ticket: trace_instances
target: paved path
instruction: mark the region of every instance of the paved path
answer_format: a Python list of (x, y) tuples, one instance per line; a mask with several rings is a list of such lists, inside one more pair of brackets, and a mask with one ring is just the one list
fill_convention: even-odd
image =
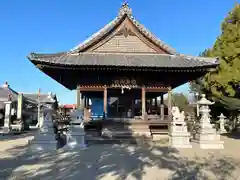
[(225, 150), (202, 150), (198, 148), (196, 144), (193, 144), (194, 148), (181, 150), (170, 149), (165, 145), (161, 144), (149, 145), (145, 144), (137, 145), (92, 145), (87, 150), (69, 151), (61, 151), (38, 155), (27, 153), (27, 141), (32, 138), (32, 135), (25, 135), (19, 136), (15, 139), (10, 139), (2, 140), (5, 138), (0, 138), (0, 180), (23, 180), (27, 179), (40, 180), (52, 180), (54, 179), (63, 180), (149, 180), (179, 179), (180, 180), (209, 179), (213, 180), (215, 179), (219, 180), (223, 179), (230, 180), (240, 180), (240, 139), (221, 137), (225, 142)]

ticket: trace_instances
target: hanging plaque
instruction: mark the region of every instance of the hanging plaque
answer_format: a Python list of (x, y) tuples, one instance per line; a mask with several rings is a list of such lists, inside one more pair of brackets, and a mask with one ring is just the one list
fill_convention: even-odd
[(116, 85), (137, 85), (137, 83), (135, 79), (122, 78), (120, 79), (113, 80), (113, 84)]

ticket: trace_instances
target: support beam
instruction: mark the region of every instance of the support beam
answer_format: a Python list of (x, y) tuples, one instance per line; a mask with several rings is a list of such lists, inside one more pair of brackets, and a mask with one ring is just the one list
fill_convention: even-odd
[(145, 88), (142, 88), (142, 100), (141, 98), (142, 106), (142, 118), (145, 119), (146, 109), (146, 95)]
[(161, 120), (164, 120), (164, 99), (163, 94), (161, 94), (161, 98), (160, 109)]
[(168, 92), (168, 120), (171, 121), (172, 121), (172, 116), (171, 112), (172, 106), (172, 91), (171, 87), (169, 87)]
[(104, 113), (106, 117), (107, 114), (107, 88), (104, 88)]

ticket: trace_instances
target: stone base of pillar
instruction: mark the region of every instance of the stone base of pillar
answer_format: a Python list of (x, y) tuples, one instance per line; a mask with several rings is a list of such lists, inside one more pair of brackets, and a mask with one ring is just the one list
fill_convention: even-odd
[(67, 137), (67, 142), (65, 148), (69, 148), (71, 149), (76, 148), (83, 149), (87, 147), (85, 138), (86, 134), (84, 130), (84, 128), (79, 125), (71, 125), (69, 132), (68, 131), (66, 135)]
[(192, 145), (190, 143), (190, 134), (187, 130), (187, 126), (186, 126), (185, 122), (181, 122), (178, 124), (174, 122), (175, 123), (171, 123), (170, 127), (169, 140), (169, 146), (173, 148), (192, 148)]
[(205, 129), (199, 129), (196, 134), (195, 137), (196, 140), (195, 141), (199, 144), (200, 148), (205, 149), (223, 149), (224, 147), (224, 142), (220, 140), (220, 135), (218, 134), (217, 133), (215, 129), (211, 128), (207, 129), (207, 128)]

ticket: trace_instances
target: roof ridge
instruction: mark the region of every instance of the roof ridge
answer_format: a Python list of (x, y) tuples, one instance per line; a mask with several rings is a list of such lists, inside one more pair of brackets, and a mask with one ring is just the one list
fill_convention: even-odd
[[(38, 95), (38, 92), (35, 93), (31, 92), (19, 92), (17, 93), (22, 93), (24, 95)], [(49, 95), (46, 93), (40, 93), (40, 95)]]
[(165, 50), (172, 54), (176, 54), (176, 50), (165, 43), (154, 35), (143, 25), (136, 20), (132, 14), (132, 10), (129, 6), (127, 2), (123, 3), (119, 11), (119, 13), (117, 17), (116, 17), (106, 25), (98, 31), (89, 37), (84, 41), (73, 48), (71, 49), (69, 53), (76, 53), (87, 47), (97, 39), (99, 39), (111, 30), (116, 24), (120, 23), (120, 20), (126, 16), (131, 20), (131, 21), (144, 35), (155, 43), (160, 46)]

